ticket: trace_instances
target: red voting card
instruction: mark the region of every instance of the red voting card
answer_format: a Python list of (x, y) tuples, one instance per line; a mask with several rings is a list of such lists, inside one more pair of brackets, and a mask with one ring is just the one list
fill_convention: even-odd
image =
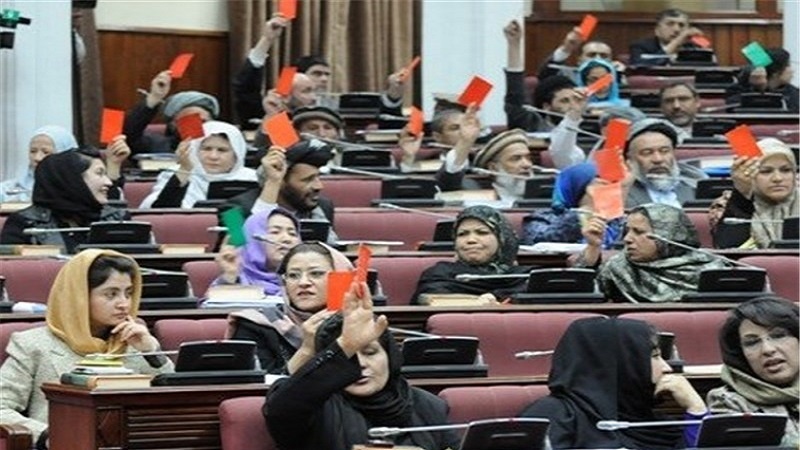
[(358, 251), (358, 255), (356, 265), (356, 271), (355, 278), (356, 282), (361, 283), (365, 283), (367, 280), (368, 271), (371, 259), (372, 252), (370, 248), (363, 243), (359, 245)]
[(102, 114), (102, 121), (100, 139), (101, 144), (107, 144), (111, 142), (113, 138), (121, 134), (122, 134), (125, 112), (121, 110), (119, 110), (104, 108)]
[(702, 48), (709, 48), (711, 47), (711, 43), (709, 39), (704, 36), (700, 35), (696, 35), (691, 37), (691, 41), (695, 44)]
[(613, 183), (621, 180), (625, 178), (625, 171), (619, 149), (614, 148), (607, 148), (605, 149), (594, 151), (594, 157), (597, 168), (599, 178)]
[(625, 148), (626, 141), (631, 123), (627, 120), (623, 119), (612, 119), (609, 123), (606, 129), (606, 135), (604, 148), (621, 150)]
[(408, 128), (409, 132), (416, 137), (422, 136), (423, 130), (424, 115), (421, 110), (413, 106), (412, 106), (409, 120), (408, 124)]
[(275, 88), (275, 92), (284, 97), (289, 97), (291, 93), (294, 77), (297, 72), (297, 68), (293, 66), (288, 66), (282, 68), (280, 75)]
[(465, 106), (468, 106), (473, 103), (479, 108), (488, 95), (494, 85), (479, 76), (474, 76), (467, 87), (458, 99), (458, 103)]
[(402, 82), (409, 78), (415, 69), (419, 64), (421, 60), (420, 56), (416, 56), (403, 70), (399, 77), (401, 82)]
[(735, 155), (743, 157), (758, 157), (762, 155), (761, 149), (757, 146), (756, 140), (748, 125), (742, 125), (738, 126), (725, 134), (726, 139), (727, 139)]
[(179, 55), (175, 58), (170, 66), (171, 76), (174, 79), (178, 79), (182, 78), (186, 71), (190, 63), (194, 56), (194, 53), (184, 53)]
[(344, 296), (350, 288), (353, 281), (355, 273), (351, 271), (341, 272), (332, 271), (328, 273), (327, 282), (327, 309), (331, 311), (338, 311), (342, 309)]
[(591, 96), (604, 89), (611, 85), (613, 81), (613, 75), (610, 73), (608, 73), (602, 77), (594, 82), (586, 88), (586, 95), (587, 97)]
[(584, 15), (584, 17), (579, 27), (579, 33), (584, 41), (588, 40), (595, 28), (599, 20), (594, 16), (590, 14)]
[(201, 115), (196, 113), (183, 116), (177, 119), (176, 122), (177, 127), (181, 140), (200, 138), (204, 137), (205, 133), (203, 127), (203, 121)]
[(278, 0), (278, 13), (288, 20), (296, 19), (297, 9), (297, 0)]
[(621, 183), (612, 183), (610, 184), (594, 184), (587, 187), (587, 191), (592, 199), (593, 204), (593, 208), (596, 214), (608, 220), (624, 216), (624, 211), (623, 192)]
[(300, 139), (289, 118), (285, 111), (271, 117), (264, 121), (263, 131), (268, 135), (272, 144), (287, 149), (299, 141)]

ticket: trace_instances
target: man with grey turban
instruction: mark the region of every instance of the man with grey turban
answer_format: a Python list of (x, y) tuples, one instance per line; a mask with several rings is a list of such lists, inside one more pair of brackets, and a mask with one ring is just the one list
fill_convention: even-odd
[[(167, 98), (172, 78), (169, 69), (156, 75), (151, 82), (150, 91), (146, 93), (144, 100), (128, 111), (124, 120), (123, 132), (127, 137), (127, 141), (133, 154), (146, 153), (172, 153), (180, 141), (179, 135), (175, 123), (177, 119), (192, 114), (199, 114), (204, 121), (215, 119), (219, 116), (219, 105), (217, 100), (214, 96), (198, 91), (186, 91), (175, 94)], [(155, 133), (146, 131), (147, 127), (155, 118), (162, 103), (164, 104), (163, 112), (167, 125), (165, 133)]]

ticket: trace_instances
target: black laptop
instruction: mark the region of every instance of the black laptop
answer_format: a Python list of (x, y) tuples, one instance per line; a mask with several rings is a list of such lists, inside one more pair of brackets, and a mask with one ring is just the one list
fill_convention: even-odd
[(382, 181), (381, 192), (381, 198), (373, 200), (372, 204), (386, 203), (390, 203), (407, 207), (438, 207), (444, 205), (444, 201), (435, 199), (435, 197), (439, 190), (436, 184), (435, 180), (422, 178), (398, 178), (396, 179), (386, 179)]
[(504, 418), (502, 419), (490, 419), (470, 422), (460, 445), (459, 450), (542, 450), (546, 448), (546, 439), (549, 426), (549, 420), (541, 418)]
[(782, 238), (779, 240), (772, 241), (770, 245), (771, 248), (787, 249), (797, 249), (800, 245), (800, 217), (789, 217), (784, 219), (782, 231)]
[(740, 105), (734, 109), (734, 112), (739, 113), (766, 114), (770, 114), (782, 113), (786, 111), (785, 103), (783, 99), (783, 95), (779, 93), (742, 93), (740, 96)]
[(158, 245), (151, 243), (151, 224), (146, 222), (128, 221), (111, 221), (107, 222), (95, 222), (90, 225), (90, 229), (86, 243), (78, 246), (78, 252), (87, 248), (96, 248), (100, 247), (115, 250), (124, 253), (142, 254), (159, 253), (160, 249)]
[(214, 181), (209, 183), (206, 199), (195, 203), (194, 208), (215, 208), (225, 203), (228, 199), (248, 191), (259, 188), (258, 182), (254, 181), (230, 180), (228, 181)]
[(527, 292), (513, 295), (512, 302), (520, 304), (579, 303), (597, 303), (606, 302), (603, 294), (595, 289), (595, 270), (586, 268), (548, 268), (546, 269), (538, 269), (531, 271), (528, 281)]
[(187, 385), (220, 384), (263, 383), (267, 371), (256, 369), (255, 352), (256, 344), (251, 341), (221, 340), (223, 341), (208, 341), (188, 342), (181, 344), (179, 349), (174, 373), (159, 374), (152, 381), (152, 386)]
[(701, 270), (698, 285), (698, 291), (685, 294), (681, 300), (685, 302), (743, 302), (767, 294), (764, 290), (766, 283), (766, 270), (755, 267), (737, 267), (733, 268), (709, 269)]
[(142, 275), (142, 297), (140, 303), (140, 310), (193, 309), (197, 307), (197, 298), (188, 296), (188, 275), (183, 273), (146, 273)]
[(475, 337), (445, 336), (441, 337), (413, 337), (403, 340), (403, 361), (402, 374), (408, 378), (443, 378), (466, 377), (486, 377), (488, 373), (488, 365), (477, 363), (479, 340)]
[(785, 431), (787, 417), (774, 414), (749, 414), (730, 414), (709, 416), (703, 419), (698, 437), (697, 448), (728, 447), (742, 448), (743, 447), (774, 448), (780, 445)]
[(327, 220), (304, 219), (300, 219), (300, 235), (303, 242), (315, 241), (326, 242), (330, 231), (331, 225)]

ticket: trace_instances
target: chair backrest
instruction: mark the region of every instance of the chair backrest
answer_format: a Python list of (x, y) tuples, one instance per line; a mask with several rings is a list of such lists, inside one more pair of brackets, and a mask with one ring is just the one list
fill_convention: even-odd
[(190, 261), (183, 264), (182, 269), (188, 276), (189, 280), (194, 296), (198, 298), (204, 297), (209, 287), (215, 278), (221, 274), (219, 267), (215, 261)]
[(228, 399), (221, 402), (219, 406), (220, 434), (222, 450), (277, 450), (277, 446), (269, 434), (263, 412), (263, 408), (265, 400), (265, 396), (249, 396)]
[(322, 195), (331, 200), (337, 208), (348, 207), (371, 207), (372, 200), (380, 198), (381, 184), (381, 179), (351, 178), (326, 178), (322, 179), (323, 188)]
[(489, 376), (523, 376), (548, 375), (552, 359), (548, 356), (525, 360), (516, 360), (514, 354), (523, 351), (554, 349), (566, 329), (572, 321), (582, 318), (603, 316), (599, 314), (588, 313), (544, 312), (542, 313), (454, 313), (436, 314), (429, 317), (426, 326), (427, 331), (436, 335), (471, 336), (479, 338), (480, 342), (479, 347), (485, 361), (489, 366)]
[(688, 365), (722, 364), (718, 338), (719, 331), (727, 315), (727, 311), (687, 311), (626, 313), (618, 317), (645, 321), (656, 327), (660, 331), (675, 333), (675, 344), (682, 360)]
[(123, 187), (124, 196), (130, 208), (138, 208), (150, 192), (155, 184), (155, 181), (127, 181)]
[(800, 287), (798, 284), (798, 273), (800, 273), (800, 257), (794, 256), (750, 256), (739, 259), (740, 262), (764, 268), (767, 272), (771, 290), (779, 296), (794, 302), (800, 301)]
[(211, 251), (215, 246), (218, 234), (208, 231), (208, 228), (218, 225), (218, 217), (214, 214), (171, 214), (140, 214), (134, 216), (134, 220), (147, 222), (151, 224), (153, 233), (158, 244), (202, 244), (206, 246), (206, 251)]
[(0, 323), (0, 366), (4, 362), (8, 355), (6, 349), (12, 333), (22, 331), (36, 327), (45, 325), (45, 321), (40, 321), (36, 322), (16, 322)]
[(336, 211), (334, 228), (341, 240), (359, 240), (402, 241), (402, 246), (392, 247), (393, 250), (415, 250), (419, 242), (428, 241), (432, 239), (436, 223), (442, 219), (432, 216), (398, 211), (378, 210), (370, 211)]
[(59, 260), (51, 259), (22, 259), (18, 260), (0, 260), (0, 274), (6, 278), (6, 288), (10, 301), (25, 301), (46, 304), (51, 287), (64, 262)]
[(181, 343), (194, 341), (215, 340), (219, 340), (224, 339), (228, 325), (227, 319), (221, 318), (215, 318), (211, 319), (162, 319), (155, 322), (153, 329), (154, 336), (159, 342), (163, 350), (177, 350)]
[(440, 261), (452, 261), (452, 257), (384, 257), (376, 256), (371, 259), (370, 266), (378, 271), (378, 277), (384, 293), (388, 300), (387, 304), (391, 306), (401, 306), (410, 304), (411, 297), (414, 293), (420, 276), (423, 271)]
[(699, 241), (702, 248), (713, 248), (713, 237), (711, 233), (710, 225), (707, 212), (703, 211), (690, 211), (685, 212), (695, 227), (697, 231)]
[(448, 419), (449, 423), (457, 424), (486, 419), (516, 417), (528, 405), (550, 393), (546, 384), (537, 385), (515, 386), (508, 385), (469, 387), (454, 387), (446, 388), (439, 392), (438, 396), (446, 401), (449, 407)]

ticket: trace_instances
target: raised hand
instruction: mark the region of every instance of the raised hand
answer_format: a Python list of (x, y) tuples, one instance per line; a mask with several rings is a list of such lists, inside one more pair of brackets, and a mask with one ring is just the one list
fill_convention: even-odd
[(159, 346), (158, 342), (149, 332), (148, 328), (144, 325), (136, 322), (129, 315), (125, 320), (114, 327), (111, 331), (111, 335), (118, 335), (121, 340), (141, 352), (150, 352), (158, 350)]
[(753, 179), (757, 173), (760, 162), (760, 158), (756, 157), (740, 157), (735, 157), (731, 167), (731, 176), (734, 187), (739, 193), (748, 198), (751, 196), (753, 187)]
[(146, 97), (146, 102), (148, 107), (153, 108), (162, 102), (169, 93), (172, 79), (170, 70), (165, 70), (160, 72), (151, 80), (150, 89)]
[(389, 325), (386, 316), (382, 315), (377, 318), (374, 317), (371, 295), (366, 283), (358, 283), (354, 282), (344, 297), (342, 310), (343, 322), (341, 335), (337, 339), (338, 344), (349, 358), (369, 344), (379, 338)]

